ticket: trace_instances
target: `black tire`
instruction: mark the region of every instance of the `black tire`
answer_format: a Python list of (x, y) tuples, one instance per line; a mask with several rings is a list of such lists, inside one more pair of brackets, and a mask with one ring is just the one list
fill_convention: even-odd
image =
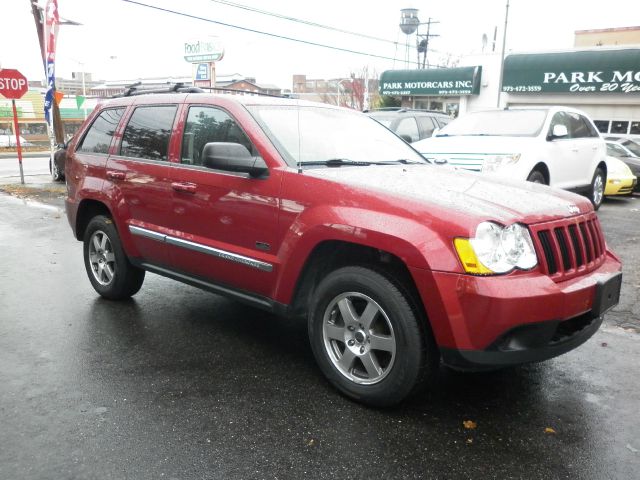
[(50, 160), (50, 172), (54, 181), (63, 181), (65, 178), (64, 174), (60, 170), (57, 165), (55, 160)]
[(125, 254), (120, 241), (119, 236), (111, 218), (103, 215), (97, 215), (90, 220), (83, 237), (84, 247), (84, 262), (88, 277), (96, 292), (105, 298), (113, 300), (120, 300), (129, 298), (139, 291), (144, 281), (145, 271), (132, 265)]
[[(368, 405), (381, 407), (395, 405), (414, 393), (421, 390), (434, 376), (438, 369), (439, 354), (425, 317), (418, 312), (402, 285), (382, 274), (368, 268), (352, 266), (338, 269), (327, 275), (320, 283), (314, 293), (309, 312), (308, 332), (313, 353), (322, 372), (337, 389), (348, 397)], [(347, 331), (337, 299), (348, 295), (359, 321), (365, 317), (362, 310), (370, 306), (379, 308), (370, 327), (357, 327), (355, 333)], [(347, 335), (360, 335), (358, 343), (354, 342), (355, 336), (349, 340), (351, 347), (347, 347), (347, 341), (325, 339), (325, 328), (336, 328), (338, 332), (343, 331)], [(381, 373), (373, 383), (365, 384), (359, 382), (373, 381), (365, 370), (365, 357), (372, 356)], [(375, 334), (380, 338), (393, 339), (394, 349), (393, 353), (374, 348)], [(347, 372), (343, 373), (337, 364), (347, 353), (347, 348), (356, 349), (361, 353), (350, 353), (354, 360), (348, 364)], [(390, 326), (390, 335), (378, 331)], [(358, 369), (364, 374), (357, 378)], [(363, 302), (361, 306), (356, 305), (359, 301)], [(364, 348), (369, 349), (362, 355)]]
[(529, 175), (527, 179), (527, 181), (534, 183), (542, 184), (547, 185), (547, 183), (546, 179), (544, 175), (541, 171), (537, 170), (533, 170)]
[(606, 174), (602, 168), (598, 167), (595, 171), (591, 184), (591, 186), (589, 194), (589, 198), (594, 208), (594, 210), (598, 210), (600, 207), (604, 198), (604, 192), (606, 185)]

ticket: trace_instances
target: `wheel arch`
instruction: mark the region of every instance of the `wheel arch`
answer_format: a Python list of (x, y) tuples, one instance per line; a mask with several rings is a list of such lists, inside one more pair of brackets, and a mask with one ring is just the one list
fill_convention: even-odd
[(542, 161), (540, 161), (531, 169), (529, 175), (535, 171), (539, 171), (544, 176), (546, 183), (546, 185), (550, 185), (551, 177), (549, 169), (547, 165), (547, 164)]
[(77, 240), (82, 240), (87, 227), (91, 219), (97, 215), (105, 215), (113, 218), (113, 216), (106, 204), (98, 200), (86, 198), (82, 200), (79, 204), (76, 216), (75, 229), (75, 235)]

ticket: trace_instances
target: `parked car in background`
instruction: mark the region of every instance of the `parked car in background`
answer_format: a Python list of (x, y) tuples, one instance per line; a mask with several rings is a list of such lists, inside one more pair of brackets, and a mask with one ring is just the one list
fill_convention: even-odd
[[(9, 134), (2, 134), (0, 137), (0, 147), (17, 147), (16, 136)], [(20, 134), (20, 143), (22, 147), (28, 147), (33, 146), (33, 143), (26, 141), (24, 137)]]
[(480, 172), (497, 177), (530, 181), (582, 193), (588, 196), (596, 209), (601, 205), (607, 174), (605, 143), (592, 122), (584, 112), (568, 107), (536, 107), (472, 112), (457, 118), (431, 138), (419, 141), (411, 145), (427, 158), (437, 164), (447, 163), (459, 168)]
[(50, 157), (49, 164), (49, 168), (51, 176), (54, 181), (65, 181), (65, 169), (66, 151), (68, 143), (68, 142), (62, 144), (58, 144), (55, 151), (53, 157), (53, 162)]
[(443, 127), (453, 119), (444, 113), (439, 111), (435, 111), (412, 109), (398, 109), (392, 108), (388, 109), (373, 110), (366, 112), (369, 116), (385, 126), (409, 143), (431, 137), (434, 131)]
[[(620, 137), (606, 137), (609, 138), (615, 138), (615, 140), (606, 140), (607, 151), (607, 155), (613, 157), (617, 158), (625, 163), (636, 177), (640, 179), (640, 157), (633, 152), (638, 151), (635, 146), (630, 144), (626, 139), (620, 139)], [(640, 185), (636, 184), (635, 191), (640, 191)], [(632, 151), (629, 146), (633, 148)]]
[(624, 195), (631, 195), (637, 184), (637, 177), (625, 163), (616, 157), (608, 156), (606, 157), (607, 171), (607, 182), (604, 193), (605, 196)]

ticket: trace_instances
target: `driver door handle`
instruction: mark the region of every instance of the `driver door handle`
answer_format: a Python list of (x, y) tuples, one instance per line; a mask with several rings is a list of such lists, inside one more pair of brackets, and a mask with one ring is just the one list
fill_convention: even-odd
[(196, 184), (188, 182), (175, 182), (171, 183), (173, 190), (174, 190), (178, 192), (194, 194), (196, 193)]

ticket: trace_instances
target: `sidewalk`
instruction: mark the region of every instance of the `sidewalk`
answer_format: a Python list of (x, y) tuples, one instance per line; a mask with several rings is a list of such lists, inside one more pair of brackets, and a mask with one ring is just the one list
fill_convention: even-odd
[(53, 204), (60, 207), (64, 206), (64, 199), (66, 195), (66, 186), (64, 182), (53, 182), (50, 175), (25, 175), (25, 184), (20, 184), (20, 177), (6, 177), (0, 178), (0, 194), (3, 193), (9, 194), (18, 198), (28, 198), (39, 201), (44, 203)]

